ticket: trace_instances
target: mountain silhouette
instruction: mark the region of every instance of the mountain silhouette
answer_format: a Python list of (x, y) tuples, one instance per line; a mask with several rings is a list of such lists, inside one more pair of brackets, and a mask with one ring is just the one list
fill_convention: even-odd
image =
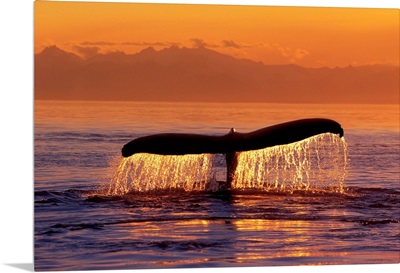
[(72, 100), (124, 100), (147, 101), (198, 101), (221, 102), (260, 102), (309, 103), (399, 103), (399, 67), (395, 66), (376, 65), (340, 68), (306, 68), (295, 65), (266, 65), (262, 63), (244, 59), (238, 59), (203, 47), (197, 48), (181, 48), (174, 46), (157, 51), (152, 46), (134, 54), (127, 54), (123, 52), (115, 52), (104, 54), (97, 54), (87, 59), (83, 59), (73, 53), (67, 52), (54, 45), (35, 55), (35, 99)]

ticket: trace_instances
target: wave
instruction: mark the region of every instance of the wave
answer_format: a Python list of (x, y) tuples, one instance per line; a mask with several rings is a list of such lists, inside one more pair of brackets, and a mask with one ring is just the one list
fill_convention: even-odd
[(51, 204), (68, 203), (75, 202), (80, 199), (84, 198), (86, 196), (91, 195), (97, 192), (98, 191), (90, 190), (68, 189), (69, 190), (61, 191), (55, 191), (43, 190), (35, 191), (34, 194), (35, 202), (34, 200), (35, 205), (44, 204)]
[(356, 217), (352, 216), (328, 217), (322, 215), (289, 213), (291, 211), (283, 209), (267, 210), (263, 209), (261, 214), (259, 206), (258, 208), (248, 208), (244, 211), (238, 211), (234, 214), (217, 216), (210, 215), (210, 216), (191, 214), (182, 216), (170, 214), (161, 216), (145, 216), (127, 219), (126, 216), (118, 219), (113, 219), (103, 218), (95, 220), (75, 223), (73, 222), (57, 223), (50, 226), (46, 229), (36, 234), (41, 235), (63, 233), (67, 231), (90, 230), (101, 230), (107, 228), (107, 226), (124, 226), (150, 224), (173, 223), (206, 222), (222, 222), (226, 224), (231, 222), (244, 221), (306, 221), (313, 222), (326, 220), (357, 224), (361, 227), (365, 227), (378, 228), (384, 225), (400, 224), (398, 219), (386, 217), (376, 219), (360, 216)]
[(381, 225), (393, 223), (400, 223), (400, 221), (398, 220), (392, 219), (374, 220), (376, 219), (366, 220), (359, 220), (349, 219), (345, 219), (341, 221), (348, 222), (352, 222), (359, 223), (364, 226)]
[[(350, 198), (369, 197), (368, 201), (372, 203), (375, 201), (383, 200), (387, 203), (395, 204), (400, 197), (400, 190), (381, 188), (373, 188), (345, 187), (343, 192), (339, 192), (334, 189), (316, 189), (312, 190), (308, 189), (299, 189), (294, 191), (290, 189), (270, 189), (266, 190), (258, 189), (234, 189), (230, 190), (224, 189), (217, 191), (197, 190), (189, 191), (180, 188), (174, 189), (162, 189), (144, 192), (140, 191), (131, 191), (123, 194), (111, 195), (107, 193), (107, 188), (101, 187), (97, 189), (68, 189), (64, 191), (53, 191), (43, 190), (35, 191), (35, 203), (45, 203), (54, 200), (61, 202), (72, 201), (79, 199), (83, 199), (89, 202), (106, 202), (119, 201), (135, 197), (139, 198), (144, 197), (148, 198), (167, 197), (171, 198), (184, 197), (212, 197), (235, 196), (256, 196), (266, 198), (273, 196), (292, 196), (315, 197), (346, 197)], [(371, 206), (379, 207), (379, 204), (371, 204)]]
[[(400, 204), (400, 191), (396, 190), (379, 188), (348, 188), (344, 193), (321, 191), (292, 191), (275, 190), (267, 192), (253, 189), (245, 190), (234, 190), (214, 192), (195, 191), (189, 192), (169, 192), (165, 191), (151, 192), (133, 192), (117, 195), (107, 195), (99, 189), (94, 190), (70, 189), (63, 191), (35, 191), (35, 212), (46, 211), (46, 215), (58, 215), (52, 220), (39, 218), (35, 220), (37, 225), (35, 235), (44, 236), (61, 235), (73, 231), (86, 230), (90, 231), (128, 228), (132, 226), (189, 224), (204, 223), (226, 224), (242, 222), (284, 221), (314, 224), (329, 222), (338, 227), (350, 230), (357, 228), (379, 228), (392, 225), (396, 228), (400, 222), (397, 212)], [(149, 247), (170, 247), (167, 241), (158, 245), (149, 245)], [(196, 247), (196, 244), (186, 243), (178, 247)], [(339, 223), (348, 223), (355, 226), (345, 226)]]

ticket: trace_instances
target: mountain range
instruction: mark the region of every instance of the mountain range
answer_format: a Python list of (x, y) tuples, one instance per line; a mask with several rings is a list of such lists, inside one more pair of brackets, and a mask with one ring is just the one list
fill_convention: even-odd
[(85, 60), (74, 53), (65, 51), (55, 46), (50, 46), (34, 56), (34, 85), (35, 99), (74, 100), (124, 100), (147, 101), (197, 101), (220, 102), (263, 102), (298, 103), (399, 103), (399, 67), (386, 65), (350, 66), (342, 68), (307, 68), (295, 65), (269, 65), (246, 59), (240, 59), (205, 48), (180, 48), (175, 46), (159, 50), (149, 47), (135, 54), (126, 54), (122, 52), (115, 52), (104, 54), (97, 54)]

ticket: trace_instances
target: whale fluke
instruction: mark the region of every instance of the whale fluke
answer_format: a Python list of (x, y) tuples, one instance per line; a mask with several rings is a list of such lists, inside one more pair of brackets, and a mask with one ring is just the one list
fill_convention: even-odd
[(228, 134), (220, 136), (193, 134), (173, 133), (157, 134), (141, 137), (133, 140), (123, 146), (122, 151), (122, 157), (128, 157), (137, 153), (147, 153), (163, 155), (207, 154), (224, 154), (227, 165), (227, 188), (230, 188), (234, 173), (238, 163), (237, 159), (239, 152), (261, 149), (278, 145), (282, 145), (300, 141), (318, 134), (327, 133), (339, 134), (341, 138), (344, 132), (340, 124), (334, 120), (317, 118), (292, 121), (271, 126), (247, 133), (238, 133), (233, 127)]
[(122, 157), (128, 157), (137, 153), (149, 153), (163, 155), (174, 155), (197, 154), (209, 153), (212, 154), (225, 154), (260, 149), (277, 145), (289, 144), (295, 142), (323, 133), (329, 133), (338, 134), (342, 137), (344, 132), (339, 123), (329, 119), (314, 118), (312, 119), (302, 119), (279, 124), (267, 127), (248, 133), (242, 133), (236, 132), (233, 128), (227, 135), (217, 136), (195, 134), (173, 133), (156, 134), (142, 137), (133, 140), (123, 146), (122, 151)]

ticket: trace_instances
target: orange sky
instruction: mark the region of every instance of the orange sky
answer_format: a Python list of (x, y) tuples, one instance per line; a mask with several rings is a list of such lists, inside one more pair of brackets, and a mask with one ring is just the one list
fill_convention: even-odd
[(245, 6), (149, 4), (125, 3), (61, 2), (35, 1), (35, 53), (41, 51), (44, 47), (55, 44), (63, 49), (84, 55), (95, 52), (106, 52), (119, 50), (129, 53), (135, 53), (151, 45), (158, 49), (174, 45), (192, 47), (203, 45), (217, 51), (238, 57), (261, 61), (266, 64), (283, 64), (292, 63), (308, 67), (361, 65), (378, 63), (399, 65), (399, 9), (323, 8), (304, 8)]

